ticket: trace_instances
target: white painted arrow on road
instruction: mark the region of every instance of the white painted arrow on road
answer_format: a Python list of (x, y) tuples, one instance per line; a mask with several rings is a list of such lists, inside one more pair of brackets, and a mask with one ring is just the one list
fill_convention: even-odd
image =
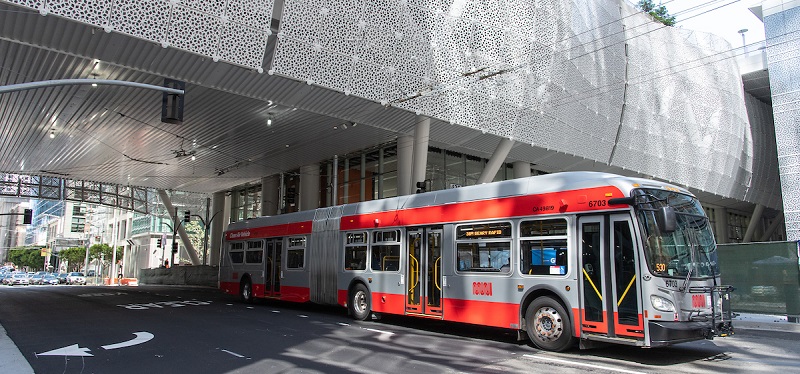
[[(93, 355), (89, 353), (90, 349), (81, 347), (77, 344), (56, 349), (47, 352), (35, 354), (38, 356), (50, 355), (51, 356), (77, 356), (92, 357)], [(136, 337), (128, 341), (109, 345), (102, 346), (102, 348), (108, 350), (122, 348), (144, 343), (154, 338), (153, 334), (146, 332), (135, 332)]]
[(75, 344), (67, 347), (60, 348), (46, 352), (36, 354), (36, 356), (50, 355), (55, 356), (94, 356), (88, 352), (90, 348), (82, 348), (77, 345), (79, 344)]
[(154, 338), (153, 334), (146, 332), (135, 332), (136, 338), (124, 342), (108, 345), (101, 346), (105, 349), (108, 350), (126, 347), (144, 343)]

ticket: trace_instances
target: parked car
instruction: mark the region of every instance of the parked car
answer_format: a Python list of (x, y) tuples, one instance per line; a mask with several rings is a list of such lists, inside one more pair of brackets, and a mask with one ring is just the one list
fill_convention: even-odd
[(10, 285), (29, 285), (29, 279), (27, 274), (21, 273), (14, 273)]
[(83, 272), (70, 272), (66, 279), (68, 284), (74, 285), (75, 284), (81, 284), (85, 285), (86, 283), (86, 279)]
[(58, 279), (55, 275), (51, 274), (47, 274), (42, 277), (40, 283), (38, 284), (49, 285), (57, 285), (60, 283)]
[(67, 279), (68, 273), (60, 273), (56, 275), (57, 280), (58, 278), (59, 284), (65, 284), (67, 283)]
[(29, 284), (42, 284), (42, 278), (43, 278), (45, 274), (36, 273), (36, 274), (31, 275), (28, 280), (29, 280)]
[(3, 275), (2, 280), (2, 284), (5, 285), (10, 285), (13, 280), (13, 275), (15, 274), (11, 272), (7, 272)]

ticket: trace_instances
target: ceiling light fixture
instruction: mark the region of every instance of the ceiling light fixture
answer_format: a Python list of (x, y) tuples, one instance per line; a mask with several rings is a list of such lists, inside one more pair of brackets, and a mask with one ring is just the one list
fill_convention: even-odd
[(53, 129), (52, 128), (49, 134), (49, 136), (51, 139), (55, 138), (55, 134)]
[(273, 121), (272, 116), (273, 115), (269, 115), (267, 121), (267, 126), (271, 126)]

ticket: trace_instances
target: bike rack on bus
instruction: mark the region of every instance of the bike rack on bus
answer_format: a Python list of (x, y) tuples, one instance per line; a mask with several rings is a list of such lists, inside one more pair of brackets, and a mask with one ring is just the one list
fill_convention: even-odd
[[(731, 293), (736, 289), (732, 286), (728, 285), (719, 285), (711, 287), (706, 286), (700, 287), (690, 287), (688, 292), (692, 294), (710, 294), (711, 298), (711, 306), (712, 310), (711, 315), (702, 315), (690, 316), (691, 321), (700, 321), (705, 322), (710, 320), (712, 328), (709, 334), (709, 338), (716, 336), (726, 337), (734, 334), (732, 323), (733, 314), (730, 306)], [(719, 305), (716, 303), (720, 301)]]

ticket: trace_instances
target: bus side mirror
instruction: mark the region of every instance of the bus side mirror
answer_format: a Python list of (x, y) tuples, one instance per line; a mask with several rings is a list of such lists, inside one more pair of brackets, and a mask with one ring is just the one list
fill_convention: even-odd
[(656, 219), (659, 230), (663, 233), (670, 233), (675, 231), (677, 227), (677, 223), (676, 214), (674, 208), (669, 206), (665, 206), (660, 208), (656, 213)]

